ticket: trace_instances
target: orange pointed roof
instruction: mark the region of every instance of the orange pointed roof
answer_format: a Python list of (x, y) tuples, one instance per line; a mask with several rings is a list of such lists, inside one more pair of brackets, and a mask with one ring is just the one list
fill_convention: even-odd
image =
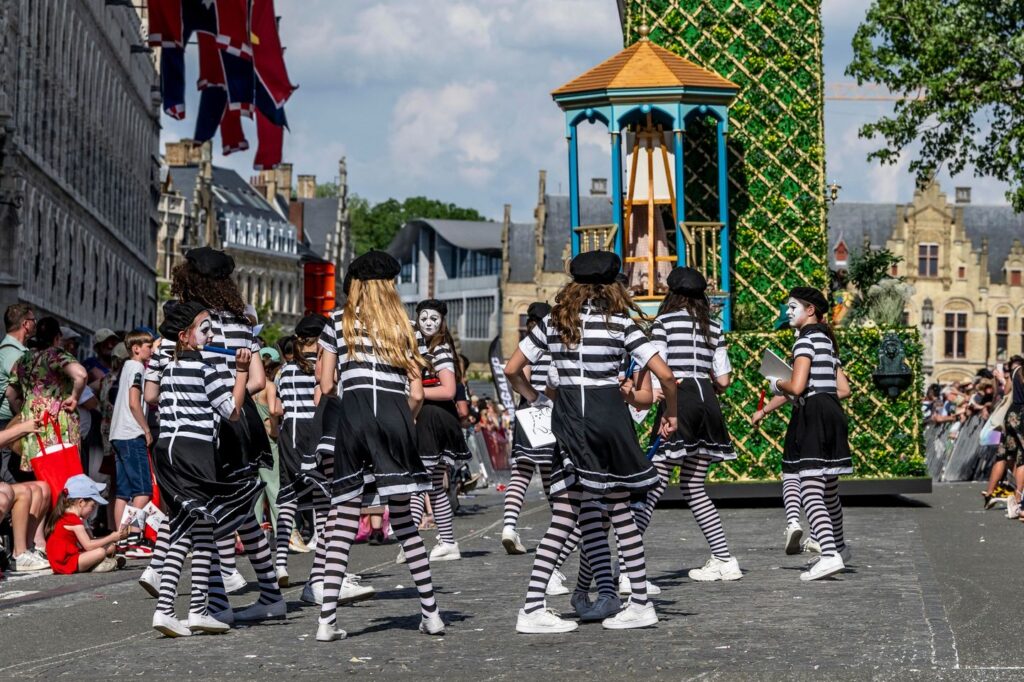
[(552, 92), (553, 96), (614, 89), (700, 87), (739, 89), (736, 84), (658, 45), (643, 37), (619, 53)]

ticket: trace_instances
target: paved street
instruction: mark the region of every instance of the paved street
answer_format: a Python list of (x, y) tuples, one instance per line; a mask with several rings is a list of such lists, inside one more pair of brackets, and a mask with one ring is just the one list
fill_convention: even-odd
[[(528, 678), (539, 676), (674, 679), (694, 678), (995, 679), (1020, 673), (1005, 669), (1019, 664), (1019, 641), (1009, 624), (1015, 621), (1021, 526), (995, 511), (982, 512), (976, 485), (943, 485), (925, 497), (857, 501), (847, 506), (847, 532), (854, 554), (851, 571), (834, 580), (804, 584), (797, 579), (804, 557), (785, 557), (780, 548), (783, 517), (780, 505), (730, 506), (722, 509), (728, 539), (746, 574), (738, 583), (698, 584), (685, 577), (686, 570), (705, 561), (706, 546), (686, 508), (658, 511), (647, 542), (652, 579), (665, 590), (656, 601), (661, 621), (655, 629), (611, 633), (594, 624), (560, 636), (525, 636), (514, 633), (514, 614), (522, 598), (532, 557), (507, 557), (500, 546), (500, 496), (490, 491), (463, 502), (468, 514), (456, 519), (464, 560), (436, 565), (435, 581), (448, 635), (431, 639), (416, 632), (419, 611), (406, 567), (393, 564), (396, 548), (357, 546), (352, 567), (380, 591), (375, 600), (339, 610), (339, 624), (350, 632), (348, 639), (324, 645), (314, 641), (316, 611), (297, 602), (301, 584), (286, 591), (292, 603), (287, 621), (236, 629), (226, 635), (164, 640), (148, 627), (154, 604), (135, 583), (142, 565), (110, 575), (13, 577), (0, 584), (0, 677), (45, 677), (106, 678), (118, 676), (233, 678), (291, 678), (349, 674), (382, 679), (406, 676), (428, 679)], [(532, 548), (543, 532), (547, 514), (538, 491), (532, 488), (522, 523), (523, 540)], [(293, 576), (306, 574), (311, 555), (293, 555)], [(549, 598), (549, 604), (568, 613), (568, 597)], [(251, 593), (234, 597), (236, 605), (250, 602)], [(178, 612), (186, 610), (184, 581)]]

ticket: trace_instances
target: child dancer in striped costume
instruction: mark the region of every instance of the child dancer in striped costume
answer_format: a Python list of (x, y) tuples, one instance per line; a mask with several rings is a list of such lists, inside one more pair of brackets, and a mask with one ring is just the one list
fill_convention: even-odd
[(336, 625), (336, 610), (339, 591), (347, 568), (351, 546), (357, 533), (364, 490), (369, 483), (389, 506), (392, 527), (401, 544), (420, 598), (421, 614), (420, 632), (443, 635), (445, 628), (434, 598), (428, 557), (410, 512), (410, 495), (430, 490), (430, 478), (419, 459), (413, 415), (423, 400), (421, 373), (424, 363), (417, 352), (416, 340), (393, 282), (401, 270), (398, 262), (385, 252), (371, 251), (353, 261), (346, 274), (344, 290), (348, 298), (343, 312), (334, 312), (319, 341), (322, 349), (319, 382), (322, 396), (330, 396), (340, 387), (341, 408), (334, 453), (333, 500), (326, 531), (327, 553), (323, 599), (316, 637), (318, 641), (331, 641), (346, 636)]
[(300, 476), (303, 461), (314, 457), (317, 443), (314, 425), (316, 379), (315, 372), (317, 353), (317, 342), (327, 320), (321, 315), (310, 315), (303, 318), (296, 327), (295, 353), (293, 360), (284, 364), (268, 386), (268, 401), (273, 404), (275, 396), (282, 402), (283, 416), (278, 438), (280, 485), (277, 498), (279, 510), (275, 532), (276, 551), (275, 562), (278, 583), (282, 588), (289, 585), (288, 565), (289, 541), (300, 504), (310, 503), (309, 484)]
[[(239, 407), (246, 391), (246, 377), (251, 357), (249, 349), (239, 349), (235, 356), (236, 378), (231, 388), (223, 382), (219, 373), (202, 359), (198, 349), (212, 340), (212, 323), (204, 306), (196, 301), (177, 305), (166, 318), (160, 330), (165, 337), (178, 339), (175, 356), (162, 373), (160, 388), (161, 430), (154, 452), (158, 482), (170, 514), (170, 547), (162, 569), (158, 602), (152, 624), (155, 629), (169, 637), (187, 636), (195, 632), (226, 632), (230, 625), (213, 617), (207, 609), (207, 587), (215, 551), (214, 532), (217, 527), (231, 528), (232, 519), (241, 519), (239, 511), (251, 507), (262, 486), (255, 480), (227, 482), (218, 479), (214, 458), (214, 443), (220, 419), (238, 420)], [(174, 613), (174, 602), (183, 559), (192, 548), (192, 599), (186, 625), (177, 620)]]
[(842, 510), (838, 494), (838, 476), (852, 473), (852, 462), (849, 448), (847, 419), (839, 401), (849, 395), (849, 384), (841, 365), (833, 332), (824, 319), (828, 309), (828, 302), (819, 290), (808, 287), (796, 287), (791, 291), (787, 307), (787, 316), (791, 326), (798, 330), (793, 349), (793, 376), (773, 379), (772, 390), (776, 395), (765, 408), (754, 413), (751, 421), (756, 425), (768, 414), (792, 398), (794, 404), (783, 451), (783, 473), (800, 475), (803, 507), (821, 550), (821, 557), (799, 576), (803, 581), (816, 580), (842, 571), (851, 555), (843, 539)]
[[(586, 252), (574, 258), (569, 269), (574, 280), (558, 293), (553, 311), (526, 336), (504, 369), (515, 390), (532, 404), (547, 400), (529, 383), (523, 368), (549, 351), (558, 377), (559, 390), (553, 408), (552, 424), (559, 450), (551, 473), (552, 522), (536, 552), (525, 604), (519, 612), (516, 627), (520, 633), (569, 632), (578, 625), (545, 608), (545, 591), (563, 545), (579, 519), (586, 556), (595, 572), (601, 594), (593, 606), (574, 595), (574, 604), (584, 620), (602, 620), (607, 629), (641, 628), (657, 623), (657, 615), (646, 594), (646, 571), (643, 544), (629, 508), (630, 495), (642, 495), (658, 484), (657, 474), (638, 446), (628, 409), (620, 396), (618, 374), (623, 354), (630, 353), (641, 367), (648, 366), (663, 382), (668, 409), (660, 430), (665, 437), (675, 430), (676, 394), (672, 373), (628, 313), (638, 311), (615, 279), (622, 261), (612, 252)], [(612, 579), (606, 537), (602, 527), (602, 502), (607, 510), (634, 589), (627, 606), (622, 608)]]
[[(461, 380), (461, 373), (454, 363), (454, 342), (446, 324), (447, 304), (435, 299), (426, 299), (417, 305), (416, 340), (419, 353), (427, 364), (424, 381), (424, 401), (416, 418), (416, 429), (421, 461), (433, 480), (430, 495), (433, 516), (438, 529), (439, 541), (430, 553), (430, 562), (459, 560), (461, 555), (454, 533), (454, 514), (445, 484), (445, 477), (450, 465), (469, 460), (471, 455), (465, 440), (454, 401), (456, 386)], [(413, 519), (418, 528), (426, 504), (422, 495), (415, 495), (412, 501)]]
[(735, 455), (716, 393), (729, 385), (731, 368), (720, 324), (711, 319), (710, 303), (706, 295), (707, 282), (703, 275), (692, 267), (674, 268), (668, 279), (669, 293), (662, 303), (651, 331), (652, 342), (671, 368), (678, 387), (678, 428), (674, 436), (663, 441), (653, 458), (662, 483), (647, 499), (645, 522), (639, 524), (646, 528), (658, 498), (664, 490), (673, 467), (681, 466), (680, 485), (683, 495), (710, 547), (712, 556), (703, 567), (689, 571), (689, 577), (695, 581), (739, 580), (742, 576), (737, 560), (730, 554), (719, 514), (704, 488), (707, 473), (711, 463), (735, 459)]
[[(245, 316), (246, 307), (231, 277), (235, 261), (222, 251), (201, 247), (187, 252), (185, 261), (172, 271), (172, 293), (184, 301), (199, 301), (209, 310), (214, 344), (235, 351), (242, 348), (258, 353), (258, 346), (254, 343), (251, 323)], [(272, 554), (266, 537), (256, 520), (252, 507), (241, 512), (242, 518), (237, 530), (246, 554), (259, 580), (260, 596), (257, 603), (233, 613), (221, 589), (220, 578), (223, 574), (226, 591), (233, 592), (244, 587), (245, 582), (235, 568), (234, 533), (217, 528), (218, 553), (215, 562), (220, 561), (220, 572), (211, 579), (211, 609), (227, 621), (250, 621), (286, 617), (286, 605), (277, 583)], [(257, 408), (250, 395), (265, 388), (266, 380), (261, 362), (252, 363), (248, 373), (247, 392), (239, 405), (240, 417), (237, 421), (220, 423), (216, 458), (219, 476), (224, 482), (259, 480), (258, 467), (272, 468), (273, 464), (269, 441)], [(214, 352), (202, 351), (203, 359), (216, 369), (225, 383), (233, 384), (235, 376), (234, 357)]]

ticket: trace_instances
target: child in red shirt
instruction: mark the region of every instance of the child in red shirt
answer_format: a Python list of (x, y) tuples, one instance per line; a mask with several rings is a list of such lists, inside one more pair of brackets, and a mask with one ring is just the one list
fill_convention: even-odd
[(46, 553), (54, 574), (69, 574), (79, 572), (108, 572), (123, 566), (124, 557), (114, 557), (117, 542), (126, 538), (128, 533), (127, 526), (100, 539), (95, 539), (91, 537), (84, 523), (93, 513), (98, 505), (107, 505), (106, 501), (101, 495), (103, 486), (82, 473), (68, 479), (47, 522), (46, 531), (47, 538)]

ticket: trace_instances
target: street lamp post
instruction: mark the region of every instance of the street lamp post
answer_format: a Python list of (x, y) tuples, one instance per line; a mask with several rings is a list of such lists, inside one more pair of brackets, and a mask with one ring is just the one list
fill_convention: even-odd
[(930, 298), (926, 298), (923, 303), (921, 311), (922, 339), (922, 343), (924, 351), (923, 364), (923, 369), (926, 376), (930, 378), (933, 370), (934, 346), (933, 337), (934, 315), (934, 307), (933, 302)]

